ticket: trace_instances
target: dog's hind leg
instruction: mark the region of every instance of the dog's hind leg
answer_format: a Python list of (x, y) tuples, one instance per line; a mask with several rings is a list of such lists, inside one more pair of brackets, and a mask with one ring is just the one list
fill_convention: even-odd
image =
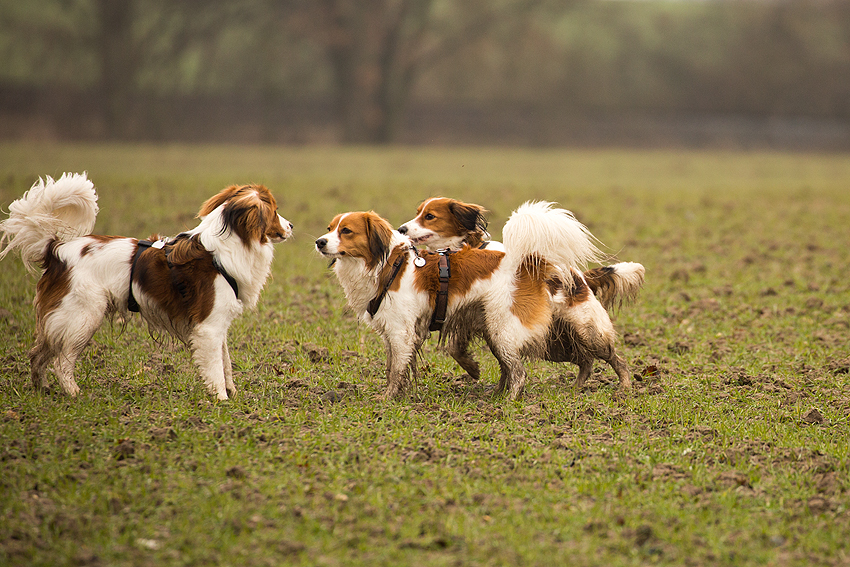
[(102, 305), (94, 301), (83, 307), (81, 300), (78, 306), (74, 305), (75, 301), (71, 301), (64, 305), (62, 309), (53, 314), (46, 324), (44, 332), (46, 336), (44, 340), (57, 344), (56, 349), (57, 354), (54, 364), (54, 369), (61, 387), (67, 395), (75, 397), (80, 390), (74, 378), (75, 364), (81, 353), (86, 347), (101, 323), (106, 309), (105, 301)]
[(610, 365), (617, 375), (619, 379), (619, 390), (623, 391), (631, 389), (631, 379), (630, 379), (628, 366), (624, 360), (618, 355), (617, 355), (612, 346), (605, 355), (601, 357), (602, 359)]
[(520, 398), (527, 380), (527, 374), (522, 362), (521, 357), (516, 353), (507, 352), (503, 349), (496, 348), (489, 340), (488, 342), (491, 350), (499, 362), (500, 370), (500, 381), (496, 390), (496, 395), (506, 395), (511, 400), (516, 400)]
[(190, 341), (190, 346), (194, 360), (200, 371), (202, 378), (209, 393), (215, 395), (219, 401), (228, 399), (224, 364), (224, 358), (226, 338), (226, 330), (223, 334), (218, 326), (200, 324), (192, 330)]
[(480, 377), (480, 372), (479, 365), (472, 355), (468, 351), (469, 339), (456, 337), (449, 341), (446, 346), (448, 354), (452, 357), (471, 378), (477, 381)]
[(580, 389), (584, 387), (587, 379), (591, 374), (593, 366), (593, 359), (586, 359), (576, 362), (579, 367), (578, 375), (572, 385), (576, 389)]

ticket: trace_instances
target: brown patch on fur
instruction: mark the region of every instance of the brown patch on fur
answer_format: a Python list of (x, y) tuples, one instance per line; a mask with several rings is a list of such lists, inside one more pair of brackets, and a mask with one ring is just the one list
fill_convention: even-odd
[[(490, 278), (497, 268), (504, 257), (504, 253), (498, 251), (482, 250), (474, 249), (466, 246), (459, 251), (449, 255), (450, 269), (450, 277), (448, 295), (449, 305), (455, 298), (465, 296), (476, 281)], [(435, 304), (437, 292), (439, 291), (439, 254), (428, 252), (420, 254), (426, 261), (425, 267), (417, 268), (414, 284), (417, 291), (426, 292), (430, 295), (431, 305)]]
[(563, 305), (565, 307), (573, 307), (588, 300), (592, 289), (588, 282), (586, 282), (580, 273), (571, 267), (570, 274), (574, 282), (571, 289), (564, 286), (564, 282), (557, 278), (553, 278), (547, 279), (546, 283), (552, 296), (554, 296), (561, 291), (565, 299)]
[(570, 268), (570, 275), (573, 279), (573, 284), (572, 289), (566, 288), (560, 280), (556, 278), (551, 278), (546, 280), (546, 284), (549, 288), (549, 291), (553, 296), (559, 292), (563, 292), (565, 297), (563, 306), (568, 307), (573, 307), (590, 299), (590, 294), (593, 288), (584, 279), (581, 274), (573, 268)]
[(93, 235), (89, 235), (86, 237), (94, 241), (84, 245), (80, 252), (80, 256), (83, 257), (94, 251), (102, 248), (107, 244), (117, 239), (125, 238), (124, 237), (117, 236)]
[(600, 289), (603, 290), (615, 285), (613, 278), (614, 270), (610, 267), (604, 266), (585, 271), (584, 275), (588, 285), (593, 293), (596, 294)]
[(37, 284), (35, 304), (39, 331), (44, 328), (44, 319), (55, 311), (63, 299), (70, 292), (70, 270), (67, 264), (56, 256), (56, 248), (62, 244), (59, 240), (55, 239), (48, 246), (41, 266), (44, 271)]
[(417, 209), (417, 215), (414, 220), (421, 226), (443, 237), (464, 237), (464, 242), (475, 249), (484, 242), (484, 236), (486, 232), (487, 222), (485, 215), (486, 209), (478, 205), (465, 203), (454, 199), (439, 197), (422, 202)]
[(543, 324), (548, 324), (550, 313), (548, 302), (547, 283), (546, 274), (549, 270), (547, 263), (534, 259), (526, 259), (520, 266), (517, 273), (516, 287), (510, 312), (517, 317), (525, 327), (530, 328)]
[(190, 321), (193, 325), (201, 322), (211, 314), (215, 296), (214, 281), (219, 274), (213, 260), (213, 255), (202, 246), (197, 235), (190, 238), (181, 238), (162, 249), (149, 248), (140, 255), (134, 271), (134, 282), (138, 284), (147, 295), (151, 296), (173, 321)]
[(285, 237), (285, 232), (279, 221), (276, 202), (272, 194), (265, 186), (252, 184), (241, 186), (230, 186), (205, 202), (198, 213), (199, 218), (209, 214), (219, 206), (224, 205), (222, 216), (226, 229), (236, 234), (246, 247), (255, 242), (264, 244), (273, 238), (281, 238)]
[(334, 230), (338, 235), (340, 243), (337, 251), (341, 254), (363, 259), (368, 269), (373, 269), (386, 259), (389, 252), (389, 244), (392, 238), (392, 227), (388, 222), (373, 211), (367, 212), (355, 212), (337, 215), (332, 221), (328, 228), (329, 232)]
[(567, 302), (570, 307), (577, 305), (584, 302), (588, 301), (591, 293), (591, 289), (588, 284), (579, 272), (572, 268), (571, 268), (570, 272), (573, 279), (573, 285), (572, 290), (567, 290)]

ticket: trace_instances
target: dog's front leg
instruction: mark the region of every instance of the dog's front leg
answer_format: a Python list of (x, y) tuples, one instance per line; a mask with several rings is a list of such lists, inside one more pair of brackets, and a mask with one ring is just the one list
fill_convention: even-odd
[(47, 365), (54, 359), (55, 355), (43, 337), (43, 333), (39, 333), (35, 345), (31, 350), (29, 354), (31, 363), (31, 379), (34, 388), (47, 390), (50, 387), (47, 379)]
[(74, 378), (74, 374), (75, 364), (81, 350), (71, 347), (69, 348), (63, 348), (55, 360), (54, 365), (54, 369), (60, 384), (66, 394), (72, 397), (76, 397), (80, 390)]
[(192, 332), (190, 344), (194, 360), (199, 369), (207, 390), (221, 400), (228, 400), (224, 364), (226, 344), (226, 330), (222, 333), (220, 329), (210, 325), (198, 325)]
[(408, 375), (412, 364), (415, 364), (414, 356), (416, 349), (413, 337), (407, 333), (398, 333), (400, 334), (385, 337), (385, 344), (387, 355), (387, 369), (386, 373), (387, 385), (381, 399), (388, 400), (394, 398), (402, 394), (407, 387)]
[(232, 363), (229, 355), (229, 351), (226, 338), (222, 346), (222, 357), (226, 391), (230, 397), (234, 397), (236, 394), (235, 384), (233, 380)]

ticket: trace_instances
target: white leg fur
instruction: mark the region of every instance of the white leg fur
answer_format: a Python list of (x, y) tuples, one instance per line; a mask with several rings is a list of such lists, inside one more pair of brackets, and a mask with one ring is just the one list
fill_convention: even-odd
[(222, 355), (225, 380), (225, 388), (230, 397), (236, 396), (236, 390), (233, 378), (232, 366), (226, 337), (222, 349)]
[(201, 324), (194, 329), (190, 341), (190, 347), (196, 364), (199, 369), (202, 378), (209, 393), (216, 396), (220, 400), (228, 399), (223, 361), (224, 346), (226, 339), (226, 334), (219, 328), (213, 325)]

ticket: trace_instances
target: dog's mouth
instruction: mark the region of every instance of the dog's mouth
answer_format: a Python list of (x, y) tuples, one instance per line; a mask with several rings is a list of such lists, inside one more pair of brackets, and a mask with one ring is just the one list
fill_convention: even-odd
[(428, 234), (416, 238), (412, 238), (411, 241), (414, 244), (420, 244), (432, 238), (433, 234)]
[(337, 252), (331, 252), (326, 249), (320, 248), (317, 245), (316, 249), (321, 255), (329, 259), (334, 260), (345, 256), (347, 254), (343, 251)]

